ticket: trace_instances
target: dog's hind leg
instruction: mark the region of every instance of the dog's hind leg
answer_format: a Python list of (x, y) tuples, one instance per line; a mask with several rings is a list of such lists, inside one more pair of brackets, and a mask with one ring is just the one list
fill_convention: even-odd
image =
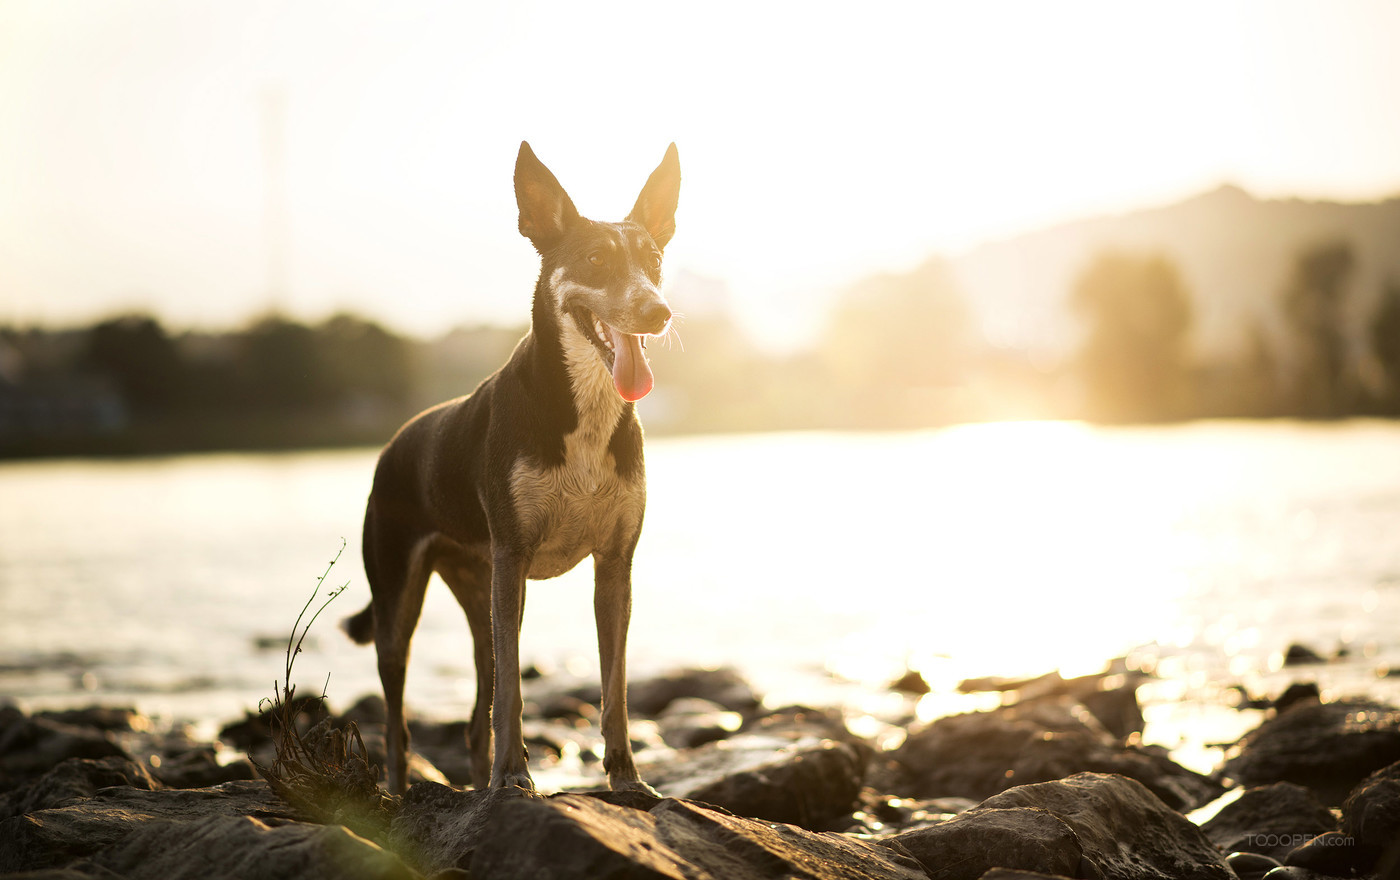
[(530, 792), (535, 790), (529, 772), (522, 730), (522, 701), (519, 656), (519, 643), (529, 559), (518, 553), (498, 550), (492, 553), (491, 627), (495, 652), (495, 686), (492, 704), (492, 726), (495, 745), (490, 783), (491, 789), (514, 785)]
[(451, 564), (439, 564), (437, 570), (465, 612), (472, 637), (476, 678), (476, 696), (467, 736), (473, 786), (479, 790), (487, 788), (492, 767), (491, 752), (491, 708), (493, 699), (495, 667), (491, 618), (491, 568), (485, 560), (457, 559)]
[(374, 601), (374, 634), (380, 679), (384, 691), (386, 710), (386, 761), (388, 765), (388, 786), (391, 794), (403, 794), (407, 787), (407, 757), (409, 738), (403, 700), (410, 643), (421, 613), (428, 578), (431, 570), (426, 561), (428, 541), (423, 540), (410, 547), (397, 544), (380, 544), (375, 555), (374, 571), (370, 575)]
[(640, 777), (635, 766), (628, 730), (627, 704), (626, 645), (631, 609), (631, 554), (605, 555), (600, 553), (594, 555), (595, 573), (594, 606), (600, 656), (602, 703), (601, 719), (605, 750), (603, 762), (611, 790), (639, 790), (655, 793)]

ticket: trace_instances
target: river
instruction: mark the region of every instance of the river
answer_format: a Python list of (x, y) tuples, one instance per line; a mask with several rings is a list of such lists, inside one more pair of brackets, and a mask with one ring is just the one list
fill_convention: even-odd
[[(1253, 722), (1228, 708), (1236, 685), (1256, 694), (1275, 691), (1298, 672), (1280, 669), (1282, 652), (1293, 641), (1339, 659), (1303, 671), (1330, 692), (1400, 697), (1400, 621), (1400, 424), (1359, 421), (1336, 424), (1209, 422), (1163, 427), (1103, 428), (1074, 423), (1000, 423), (901, 433), (790, 433), (654, 439), (648, 443), (649, 509), (635, 564), (630, 659), (636, 676), (684, 665), (734, 664), (775, 702), (881, 701), (880, 686), (912, 666), (935, 687), (919, 710), (925, 717), (967, 706), (954, 685), (967, 676), (1090, 673), (1115, 656), (1161, 677), (1143, 692), (1151, 737), (1187, 752)], [(369, 599), (357, 545), (375, 450), (0, 463), (0, 693), (29, 708), (104, 702), (130, 704), (166, 718), (228, 719), (272, 693), (291, 624), (344, 539), (347, 546), (321, 588), (346, 587), (313, 628), (295, 674), (304, 691), (324, 687), (337, 707), (377, 688), (373, 650), (351, 645), (333, 624)], [(407, 701), (425, 715), (463, 717), (474, 695), (466, 623), (444, 586), (434, 581), (414, 644)], [(588, 561), (566, 576), (529, 585), (522, 649), (524, 662), (571, 674), (596, 675)]]

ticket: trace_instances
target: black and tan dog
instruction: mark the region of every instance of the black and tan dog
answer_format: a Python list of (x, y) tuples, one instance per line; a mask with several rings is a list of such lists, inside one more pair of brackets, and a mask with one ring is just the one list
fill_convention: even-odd
[[(519, 641), (526, 580), (558, 577), (592, 554), (595, 567), (594, 603), (601, 667), (604, 764), (612, 789), (645, 788), (634, 765), (627, 723), (625, 649), (631, 603), (631, 568), (646, 505), (642, 434), (633, 403), (650, 392), (654, 380), (644, 353), (645, 337), (665, 333), (673, 315), (659, 291), (662, 250), (673, 235), (680, 179), (677, 149), (671, 145), (624, 221), (609, 224), (583, 218), (552, 174), (523, 142), (514, 169), (520, 231), (540, 254), (542, 265), (533, 300), (531, 327), (506, 364), (469, 395), (425, 411), (401, 428), (380, 455), (365, 517), (362, 551), (373, 599), (365, 610), (345, 621), (346, 631), (359, 643), (375, 642), (387, 710), (387, 759), (390, 792), (406, 789), (408, 733), (402, 702), (409, 649), (431, 573), (438, 572), (464, 609), (473, 639), (478, 692), (468, 734), (475, 786), (533, 788), (522, 734)], [(495, 751), (488, 778), (485, 768), (494, 732)]]

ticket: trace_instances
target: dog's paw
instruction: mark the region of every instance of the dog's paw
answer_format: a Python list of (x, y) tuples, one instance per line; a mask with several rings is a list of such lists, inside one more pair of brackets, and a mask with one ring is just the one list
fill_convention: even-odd
[(536, 789), (532, 779), (527, 771), (508, 773), (498, 780), (492, 779), (490, 789), (502, 789), (517, 788), (529, 793), (535, 793)]
[(625, 780), (609, 781), (609, 788), (614, 791), (633, 791), (638, 792), (658, 798), (664, 797), (651, 786), (640, 779), (633, 779), (631, 780)]

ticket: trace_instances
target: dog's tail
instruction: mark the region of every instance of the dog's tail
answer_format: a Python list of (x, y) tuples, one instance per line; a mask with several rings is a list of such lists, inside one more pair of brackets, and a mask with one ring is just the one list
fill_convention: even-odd
[(372, 600), (363, 610), (342, 620), (341, 627), (350, 638), (355, 642), (362, 645), (372, 643), (374, 636), (374, 605)]

